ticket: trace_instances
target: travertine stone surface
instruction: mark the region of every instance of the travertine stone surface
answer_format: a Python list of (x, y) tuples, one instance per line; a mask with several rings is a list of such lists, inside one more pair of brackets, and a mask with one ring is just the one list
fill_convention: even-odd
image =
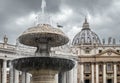
[(32, 74), (32, 78), (31, 83), (55, 83), (55, 76), (58, 72), (57, 71), (49, 70), (34, 70), (29, 72)]
[(61, 30), (57, 28), (55, 28), (48, 24), (39, 24), (39, 25), (32, 27), (23, 32), (23, 33), (19, 38), (20, 43), (24, 44), (25, 45), (37, 47), (38, 45), (38, 43), (45, 43), (50, 45), (48, 46), (54, 47), (63, 45), (67, 43), (68, 43), (69, 39), (62, 31), (63, 30)]

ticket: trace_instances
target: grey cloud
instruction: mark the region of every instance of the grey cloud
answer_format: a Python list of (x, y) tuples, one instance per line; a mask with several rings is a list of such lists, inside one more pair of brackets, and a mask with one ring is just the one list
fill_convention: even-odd
[(101, 13), (106, 10), (108, 9), (106, 8), (109, 8), (112, 4), (114, 0), (73, 0), (75, 1), (71, 0), (64, 0), (64, 4), (65, 4), (69, 6), (75, 10), (77, 13), (78, 11), (81, 12), (81, 9), (85, 9), (89, 11), (89, 12), (93, 14), (96, 13)]
[[(101, 25), (95, 24), (90, 25), (93, 31), (94, 31), (102, 38), (104, 38), (105, 35), (106, 39), (108, 36), (112, 36), (118, 38), (120, 29), (119, 26), (120, 28), (120, 10), (118, 10), (113, 7), (113, 3), (116, 1), (117, 3), (117, 0), (46, 0), (47, 4), (47, 9), (46, 7), (47, 12), (54, 14), (56, 14), (60, 13), (60, 7), (63, 6), (62, 8), (64, 8), (64, 6), (67, 6), (73, 10), (73, 16), (69, 17), (66, 21), (61, 23), (64, 27), (64, 31), (66, 32), (71, 31), (69, 30), (73, 28), (73, 26), (78, 26), (78, 28), (81, 28), (82, 24), (84, 20), (85, 15), (86, 17), (86, 12), (89, 12), (92, 17), (96, 17), (96, 15), (98, 15), (102, 18), (100, 19), (104, 22)], [(19, 26), (15, 24), (15, 21), (17, 18), (26, 16), (32, 12), (34, 12), (36, 13), (41, 10), (41, 0), (1, 0), (0, 5), (0, 30), (0, 35), (1, 37), (5, 35), (3, 34), (7, 34), (9, 38), (10, 43), (16, 42), (15, 41), (19, 34), (27, 28), (26, 26)], [(108, 22), (104, 20), (104, 19), (108, 18), (112, 20), (111, 22)], [(105, 34), (101, 34), (104, 32), (105, 32)], [(114, 32), (113, 30), (114, 28)], [(74, 33), (73, 35), (75, 35)]]

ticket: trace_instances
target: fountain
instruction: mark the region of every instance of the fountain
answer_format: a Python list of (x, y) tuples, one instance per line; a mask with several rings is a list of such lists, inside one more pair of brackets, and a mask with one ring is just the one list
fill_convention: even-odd
[[(35, 53), (35, 56), (29, 57), (24, 57), (16, 59), (15, 58), (12, 62), (14, 68), (21, 71), (26, 72), (28, 72), (32, 74), (32, 78), (31, 83), (55, 83), (55, 74), (60, 73), (58, 72), (63, 72), (71, 70), (74, 66), (75, 64), (73, 60), (59, 57), (55, 57), (50, 55), (50, 49), (51, 47), (55, 47), (63, 45), (67, 43), (68, 43), (69, 39), (68, 38), (61, 30), (57, 28), (53, 28), (50, 24), (44, 22), (44, 24), (42, 23), (41, 25), (40, 23), (33, 27), (29, 28), (18, 38), (20, 43), (28, 46), (37, 47), (37, 49)], [(41, 5), (42, 11), (42, 16), (44, 13), (44, 8), (46, 5), (46, 4), (45, 0), (42, 0), (42, 7)]]

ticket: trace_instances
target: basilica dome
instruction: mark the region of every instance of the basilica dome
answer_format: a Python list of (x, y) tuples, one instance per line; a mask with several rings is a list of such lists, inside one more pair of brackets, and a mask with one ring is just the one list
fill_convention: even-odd
[(92, 31), (91, 30), (89, 27), (89, 23), (88, 23), (86, 18), (85, 17), (85, 22), (83, 24), (82, 30), (78, 33), (76, 35), (73, 39), (72, 44), (75, 45), (97, 45), (101, 44), (100, 41), (100, 40), (96, 33)]

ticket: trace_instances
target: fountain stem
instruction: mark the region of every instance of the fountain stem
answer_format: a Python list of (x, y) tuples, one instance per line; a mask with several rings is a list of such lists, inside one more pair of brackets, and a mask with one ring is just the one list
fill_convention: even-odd
[(44, 43), (40, 44), (38, 44), (37, 49), (35, 53), (36, 56), (50, 56), (49, 51), (50, 53), (50, 46), (48, 44)]

